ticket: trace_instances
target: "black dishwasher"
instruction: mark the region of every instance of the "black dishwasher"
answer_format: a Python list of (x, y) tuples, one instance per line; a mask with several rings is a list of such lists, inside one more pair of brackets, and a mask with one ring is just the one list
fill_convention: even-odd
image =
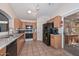
[(6, 49), (6, 56), (17, 56), (17, 40), (14, 41), (7, 46)]

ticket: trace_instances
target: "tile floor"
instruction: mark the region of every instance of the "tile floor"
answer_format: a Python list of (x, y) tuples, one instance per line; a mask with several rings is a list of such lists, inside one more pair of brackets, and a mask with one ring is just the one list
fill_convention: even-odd
[(20, 56), (69, 56), (70, 54), (64, 50), (62, 49), (55, 49), (51, 47), (44, 44), (43, 42), (39, 41), (27, 41), (29, 42), (26, 41), (20, 54)]

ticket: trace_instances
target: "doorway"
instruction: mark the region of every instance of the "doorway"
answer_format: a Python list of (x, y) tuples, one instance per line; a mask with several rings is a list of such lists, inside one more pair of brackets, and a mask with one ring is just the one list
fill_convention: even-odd
[(64, 18), (64, 49), (72, 54), (72, 55), (79, 56), (79, 12), (77, 12), (72, 14), (71, 14), (65, 17)]

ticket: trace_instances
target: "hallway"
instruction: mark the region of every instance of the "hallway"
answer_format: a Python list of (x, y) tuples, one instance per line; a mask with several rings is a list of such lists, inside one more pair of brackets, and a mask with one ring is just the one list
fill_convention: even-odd
[(22, 52), (21, 50), (20, 56), (65, 56), (69, 55), (67, 52), (62, 49), (54, 49), (50, 47), (45, 45), (45, 44), (40, 41), (28, 41), (30, 42), (26, 42), (23, 47)]

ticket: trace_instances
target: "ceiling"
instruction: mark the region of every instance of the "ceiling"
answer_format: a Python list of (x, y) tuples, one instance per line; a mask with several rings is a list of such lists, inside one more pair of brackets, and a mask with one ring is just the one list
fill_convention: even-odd
[[(18, 18), (24, 19), (27, 20), (36, 20), (38, 16), (39, 17), (43, 17), (41, 16), (49, 17), (53, 15), (54, 11), (58, 8), (60, 4), (58, 3), (10, 3), (10, 5)], [(28, 14), (27, 11), (30, 10), (33, 12), (30, 14)]]
[(79, 21), (79, 12), (72, 14), (64, 18), (70, 20), (74, 20), (78, 19)]

